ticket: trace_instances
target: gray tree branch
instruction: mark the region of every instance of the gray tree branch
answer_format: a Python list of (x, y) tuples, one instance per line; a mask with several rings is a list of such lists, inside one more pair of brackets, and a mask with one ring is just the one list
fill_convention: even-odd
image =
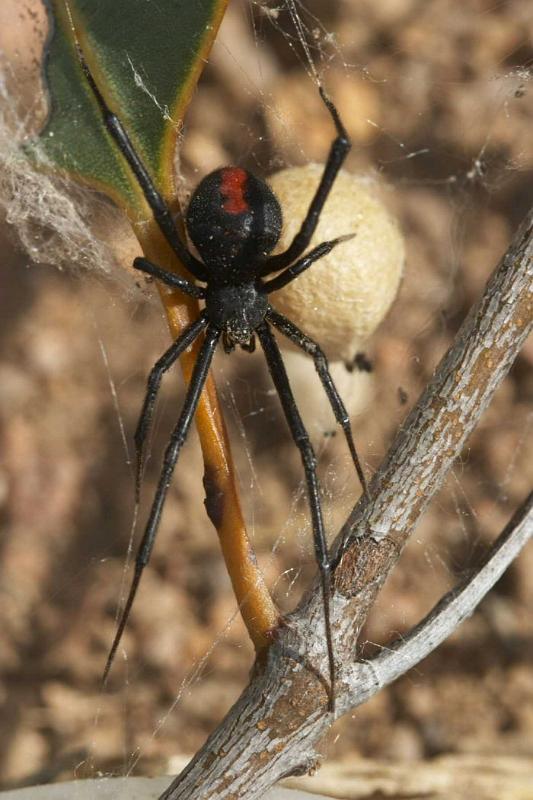
[(354, 663), (350, 681), (352, 689), (346, 694), (350, 709), (365, 702), (382, 688), (391, 683), (426, 657), (450, 635), (472, 614), (476, 607), (527, 543), (533, 536), (533, 491), (516, 513), (475, 570), (443, 597), (427, 616), (404, 637), (392, 643), (373, 659)]
[[(471, 592), (458, 591), (465, 604), (449, 595), (430, 617), (406, 637), (405, 649), (399, 644), (367, 664), (353, 663), (359, 632), (377, 595), (421, 515), (439, 487), (517, 355), (532, 326), (533, 254), (533, 212), (532, 208), (487, 285), (480, 301), (473, 307), (431, 381), (397, 435), (386, 458), (370, 485), (371, 501), (360, 500), (347, 521), (337, 542), (338, 562), (335, 570), (332, 615), (339, 674), (337, 692), (339, 714), (357, 705), (411, 666), (444, 638), (462, 618), (461, 614), (483, 595), (483, 585), (475, 582)], [(282, 777), (308, 771), (319, 759), (317, 744), (334, 720), (327, 712), (327, 684), (321, 676), (328, 675), (321, 596), (315, 585), (278, 635), (263, 661), (256, 663), (249, 686), (188, 766), (163, 795), (160, 800), (262, 798), (267, 788)], [(502, 567), (513, 546), (496, 547), (495, 562), (485, 566), (484, 581), (497, 563)], [(433, 636), (432, 648), (423, 645), (423, 636)]]

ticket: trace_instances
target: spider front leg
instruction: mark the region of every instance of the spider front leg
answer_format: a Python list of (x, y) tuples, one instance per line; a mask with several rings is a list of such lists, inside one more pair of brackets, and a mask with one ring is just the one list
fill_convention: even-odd
[(134, 436), (136, 451), (136, 467), (135, 490), (136, 501), (138, 502), (140, 494), (140, 489), (143, 467), (143, 453), (144, 445), (149, 428), (157, 394), (164, 374), (175, 362), (184, 351), (193, 343), (207, 323), (206, 312), (202, 312), (201, 316), (187, 327), (155, 364), (149, 375), (147, 383), (147, 389), (142, 409)]
[(220, 335), (220, 330), (209, 327), (195, 364), (181, 413), (165, 452), (162, 470), (143, 537), (136, 554), (134, 575), (130, 589), (106, 663), (102, 680), (105, 684), (116, 653), (137, 591), (144, 568), (148, 564), (161, 518), (163, 507), (180, 451), (191, 425)]
[(263, 323), (256, 330), (263, 348), (269, 369), (277, 391), (294, 441), (300, 452), (304, 469), (312, 521), (315, 555), (320, 575), (323, 600), (326, 641), (329, 665), (330, 691), (328, 706), (331, 713), (335, 714), (335, 694), (336, 672), (330, 614), (331, 578), (331, 568), (320, 501), (318, 478), (316, 472), (316, 457), (294, 399), (279, 348), (268, 324)]
[(335, 106), (321, 85), (319, 89), (320, 95), (334, 122), (337, 134), (331, 146), (327, 161), (325, 165), (321, 180), (299, 231), (286, 251), (271, 257), (267, 261), (262, 276), (289, 266), (296, 258), (300, 257), (308, 246), (316, 229), (322, 210), (340, 169), (351, 147), (351, 141)]
[(305, 334), (293, 323), (283, 315), (269, 307), (266, 318), (283, 334), (301, 349), (313, 358), (316, 371), (324, 388), (338, 424), (342, 426), (355, 468), (365, 496), (369, 497), (368, 488), (362, 465), (356, 450), (348, 414), (331, 376), (326, 356), (318, 344)]

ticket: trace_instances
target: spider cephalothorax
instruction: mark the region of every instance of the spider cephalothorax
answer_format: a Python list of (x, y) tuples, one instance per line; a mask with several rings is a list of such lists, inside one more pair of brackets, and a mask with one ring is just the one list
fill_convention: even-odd
[(268, 309), (268, 299), (259, 278), (252, 282), (244, 282), (236, 285), (232, 284), (217, 285), (207, 288), (206, 295), (206, 311), (209, 321), (223, 332), (224, 347), (228, 352), (238, 345), (248, 350), (253, 349), (253, 333), (263, 321)]
[[(326, 641), (330, 680), (330, 711), (335, 710), (335, 661), (330, 617), (331, 567), (321, 507), (315, 455), (294, 399), (278, 345), (272, 331), (273, 327), (311, 356), (338, 423), (342, 426), (361, 484), (366, 492), (365, 479), (355, 448), (348, 415), (330, 375), (326, 358), (319, 345), (269, 304), (268, 295), (292, 281), (346, 237), (324, 242), (306, 253), (328, 195), (350, 147), (350, 141), (335, 107), (320, 86), (320, 95), (335, 125), (336, 133), (321, 179), (299, 231), (286, 251), (270, 256), (280, 236), (282, 217), (279, 202), (266, 183), (241, 167), (226, 167), (206, 175), (192, 195), (186, 218), (187, 231), (201, 258), (197, 258), (182, 240), (168, 207), (156, 188), (117, 116), (108, 107), (85, 60), (80, 43), (75, 41), (81, 67), (102, 113), (103, 121), (135, 176), (159, 227), (173, 251), (193, 277), (206, 285), (200, 286), (143, 258), (134, 259), (134, 267), (191, 296), (206, 301), (206, 306), (155, 364), (148, 378), (148, 387), (135, 435), (137, 459), (136, 490), (139, 494), (144, 448), (157, 394), (163, 375), (204, 331), (204, 336), (190, 380), (182, 410), (166, 449), (159, 481), (143, 536), (136, 555), (134, 578), (107, 661), (104, 678), (108, 673), (122, 635), (144, 568), (149, 561), (175, 465), (192, 422), (217, 344), (221, 339), (228, 353), (237, 345), (251, 351), (258, 336), (293, 439), (301, 454), (311, 514), (315, 552), (321, 580)], [(271, 273), (280, 273), (266, 280)]]

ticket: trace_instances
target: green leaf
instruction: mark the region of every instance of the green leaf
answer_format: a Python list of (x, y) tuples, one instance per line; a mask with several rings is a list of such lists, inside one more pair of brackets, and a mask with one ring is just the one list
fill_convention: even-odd
[[(174, 193), (172, 164), (176, 139), (185, 110), (214, 38), (228, 0), (69, 0), (76, 31), (86, 59), (109, 106), (117, 114), (160, 191), (170, 200)], [(39, 148), (51, 163), (75, 177), (98, 187), (130, 212), (139, 213), (145, 208), (142, 196), (120, 152), (104, 127), (101, 115), (80, 67), (64, 0), (46, 0), (52, 27), (47, 49), (45, 71), (50, 97), (50, 116), (38, 140)]]

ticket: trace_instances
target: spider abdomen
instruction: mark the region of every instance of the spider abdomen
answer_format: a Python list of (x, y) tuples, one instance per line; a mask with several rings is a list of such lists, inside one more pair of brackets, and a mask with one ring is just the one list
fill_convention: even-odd
[(224, 167), (209, 174), (202, 180), (191, 197), (186, 220), (189, 236), (196, 247), (212, 280), (221, 283), (233, 283), (252, 279), (260, 273), (260, 267), (279, 239), (282, 222), (281, 208), (277, 199), (267, 184), (248, 171), (238, 167)]
[(254, 283), (246, 283), (244, 284), (216, 287), (208, 291), (206, 298), (206, 309), (208, 318), (212, 325), (224, 332), (229, 342), (235, 345), (245, 345), (249, 343), (253, 333), (264, 319), (268, 305), (266, 294), (260, 292)]

